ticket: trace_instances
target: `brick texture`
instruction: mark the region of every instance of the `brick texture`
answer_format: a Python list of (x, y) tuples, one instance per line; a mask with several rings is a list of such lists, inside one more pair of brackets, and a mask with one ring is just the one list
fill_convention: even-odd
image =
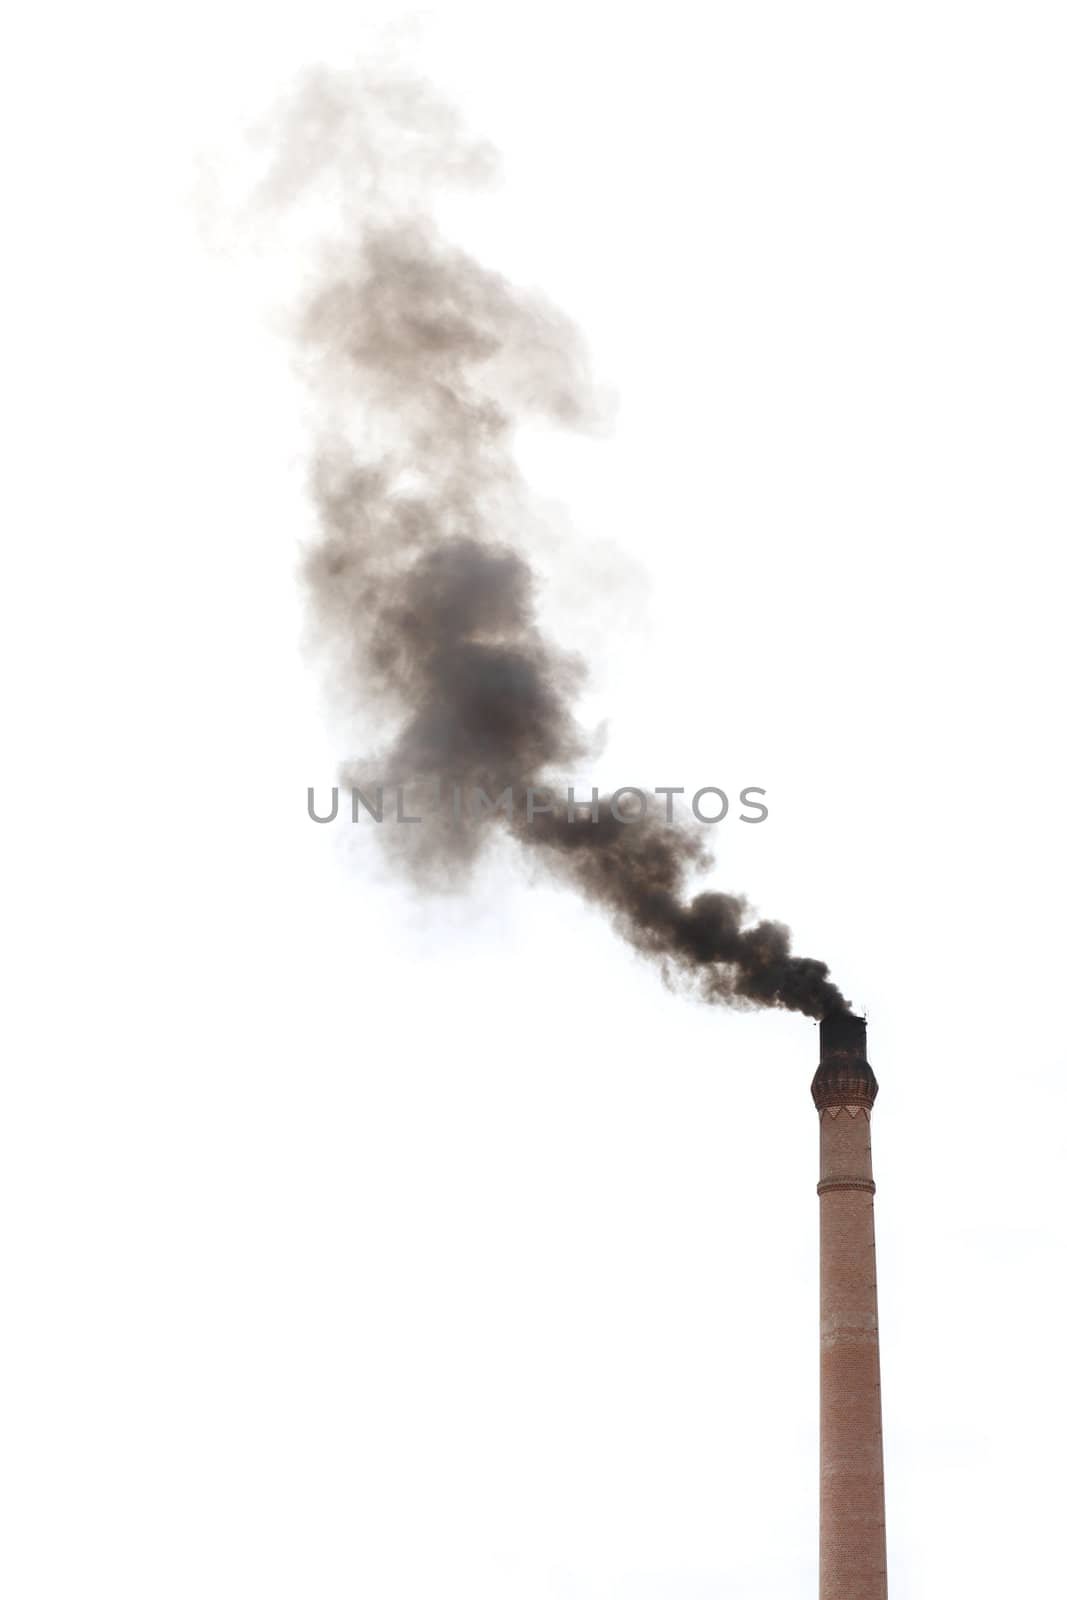
[(841, 1074), (813, 1086), (820, 1119), (820, 1305), (821, 1327), (820, 1382), (820, 1559), (819, 1600), (886, 1600), (887, 1590), (882, 1429), (870, 1117), (877, 1085), (870, 1073), (870, 1088)]

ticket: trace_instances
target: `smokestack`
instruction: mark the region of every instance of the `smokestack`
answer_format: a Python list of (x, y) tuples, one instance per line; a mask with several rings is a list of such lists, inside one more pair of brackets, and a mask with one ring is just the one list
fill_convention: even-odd
[(811, 1087), (820, 1122), (820, 1474), (820, 1557), (819, 1600), (887, 1600), (887, 1575), (879, 1346), (870, 1119), (878, 1084), (866, 1057), (866, 1020), (845, 1013), (825, 1017), (820, 1024), (820, 1063)]

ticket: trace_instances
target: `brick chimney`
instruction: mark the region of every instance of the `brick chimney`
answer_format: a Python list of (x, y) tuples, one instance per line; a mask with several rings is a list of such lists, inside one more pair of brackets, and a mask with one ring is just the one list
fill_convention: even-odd
[(820, 1390), (820, 1553), (819, 1600), (887, 1600), (887, 1586), (882, 1432), (870, 1116), (879, 1085), (866, 1058), (866, 1021), (846, 1014), (823, 1019), (820, 1026), (820, 1063), (811, 1087), (820, 1122), (820, 1303), (821, 1325)]

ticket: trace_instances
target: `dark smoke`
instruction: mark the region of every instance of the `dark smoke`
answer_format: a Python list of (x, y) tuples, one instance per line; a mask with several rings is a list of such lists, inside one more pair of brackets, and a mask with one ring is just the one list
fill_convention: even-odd
[[(513, 458), (516, 428), (536, 416), (570, 428), (594, 424), (598, 412), (580, 336), (556, 308), (484, 267), (442, 238), (430, 205), (442, 184), (483, 179), (492, 169), (491, 152), (465, 134), (454, 113), (421, 84), (351, 79), (319, 74), (294, 99), (267, 189), (272, 201), (294, 205), (325, 189), (340, 230), (325, 246), (300, 329), (306, 376), (317, 402), (318, 442), (313, 482), (322, 533), (306, 564), (314, 623), (342, 697), (354, 706), (371, 702), (393, 725), (389, 744), (348, 775), (478, 786), (493, 796), (506, 786), (545, 788), (589, 752), (590, 740), (571, 713), (584, 667), (547, 640), (537, 624), (535, 577), (521, 549), (531, 510)], [(816, 1017), (848, 1008), (822, 962), (791, 955), (788, 928), (750, 920), (740, 897), (686, 889), (713, 858), (697, 832), (654, 819), (622, 823), (606, 813), (525, 817), (520, 806), (510, 831), (553, 874), (605, 909), (623, 936), (672, 976), (694, 980), (709, 1000), (795, 1009)], [(404, 839), (403, 865), (425, 882), (455, 876), (506, 819), (487, 825), (383, 830)]]

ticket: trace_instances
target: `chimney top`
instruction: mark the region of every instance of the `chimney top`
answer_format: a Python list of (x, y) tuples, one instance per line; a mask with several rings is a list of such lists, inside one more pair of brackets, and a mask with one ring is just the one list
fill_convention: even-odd
[(824, 1017), (820, 1023), (820, 1064), (810, 1087), (817, 1109), (845, 1105), (862, 1105), (870, 1109), (878, 1091), (877, 1081), (866, 1057), (866, 1019), (845, 1013)]
[(866, 1059), (866, 1018), (845, 1012), (837, 1012), (826, 1016), (820, 1022), (820, 1061), (840, 1052), (855, 1056), (862, 1060)]

